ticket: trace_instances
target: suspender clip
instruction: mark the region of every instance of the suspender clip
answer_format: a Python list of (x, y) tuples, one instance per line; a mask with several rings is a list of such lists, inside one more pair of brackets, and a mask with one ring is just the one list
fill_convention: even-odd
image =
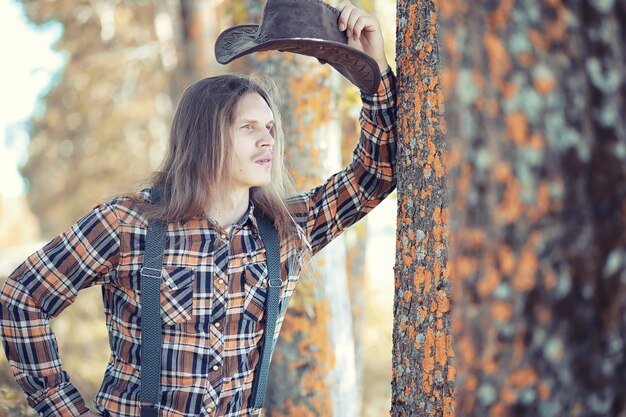
[(268, 286), (271, 287), (281, 287), (282, 283), (282, 281), (281, 279), (273, 278), (271, 279), (269, 279), (269, 283)]
[(161, 276), (161, 271), (162, 270), (143, 266), (140, 271), (141, 276), (149, 277), (152, 278), (156, 278), (160, 279), (162, 275)]

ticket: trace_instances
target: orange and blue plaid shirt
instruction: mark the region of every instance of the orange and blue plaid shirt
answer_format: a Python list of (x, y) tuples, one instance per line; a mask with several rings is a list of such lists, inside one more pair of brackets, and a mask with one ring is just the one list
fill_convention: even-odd
[[(100, 204), (69, 229), (31, 256), (8, 277), (0, 292), (0, 318), (3, 347), (17, 382), (26, 394), (29, 404), (42, 416), (77, 416), (87, 411), (85, 402), (62, 367), (55, 337), (48, 323), (75, 300), (80, 290), (95, 285), (101, 285), (111, 353), (101, 386), (94, 400), (95, 409), (104, 416), (117, 417), (139, 416), (140, 332), (140, 279), (147, 224), (132, 198), (149, 199), (145, 189), (134, 196), (120, 197)], [(160, 417), (218, 416), (229, 417), (250, 416), (253, 412), (249, 402), (263, 335), (267, 272), (264, 249), (257, 232), (252, 204), (246, 215), (228, 232), (205, 217), (168, 224), (162, 273), (161, 308), (163, 335)], [(378, 91), (373, 95), (362, 94), (363, 108), (360, 116), (361, 136), (350, 165), (313, 190), (286, 200), (286, 204), (314, 254), (371, 210), (395, 188), (396, 108), (395, 78), (389, 69), (383, 75)], [(281, 273), (282, 283), (276, 339), (289, 301), (299, 277), (304, 246), (284, 241), (281, 245)]]

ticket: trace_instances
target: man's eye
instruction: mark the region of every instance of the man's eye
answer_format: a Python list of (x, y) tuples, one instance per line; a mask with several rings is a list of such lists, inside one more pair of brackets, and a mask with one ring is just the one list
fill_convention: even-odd
[(251, 125), (248, 124), (241, 127), (241, 128), (246, 130), (250, 130), (252, 129)]

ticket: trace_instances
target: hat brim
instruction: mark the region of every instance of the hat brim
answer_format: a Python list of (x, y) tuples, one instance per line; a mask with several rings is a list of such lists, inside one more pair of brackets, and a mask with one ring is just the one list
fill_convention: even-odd
[(259, 25), (238, 25), (225, 30), (218, 37), (215, 44), (215, 55), (218, 62), (222, 64), (226, 64), (241, 56), (260, 51), (277, 50), (281, 52), (290, 52), (315, 57), (324, 62), (328, 63), (337, 70), (360, 89), (372, 95), (377, 90), (381, 77), (378, 65), (373, 58), (361, 51), (342, 43), (323, 39), (309, 38), (279, 38), (257, 43), (256, 38)]

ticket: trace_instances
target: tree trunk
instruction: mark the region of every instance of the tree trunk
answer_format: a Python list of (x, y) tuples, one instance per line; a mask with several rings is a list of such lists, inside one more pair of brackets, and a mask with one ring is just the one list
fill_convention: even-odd
[(432, 1), (412, 1), (400, 0), (397, 6), (398, 22), (396, 52), (399, 104), (398, 110), (399, 130), (398, 163), (398, 221), (395, 275), (394, 325), (393, 340), (392, 416), (452, 416), (454, 411), (454, 370), (452, 360), (448, 271), (447, 266), (447, 198), (445, 184), (446, 145), (442, 137), (445, 129), (438, 69), (439, 65), (436, 3)]
[[(351, 311), (346, 272), (346, 251), (343, 237), (339, 237), (312, 260), (301, 278), (284, 320), (272, 363), (265, 415), (269, 417), (296, 416), (306, 417), (321, 416), (355, 417), (360, 415), (360, 400), (357, 396), (354, 344)], [(292, 54), (269, 52), (250, 55), (234, 63), (233, 68), (247, 73), (257, 71), (271, 77), (281, 93), (281, 111), (286, 142), (285, 155), (298, 192), (307, 191), (323, 182), (330, 174), (340, 169), (341, 124), (337, 114), (339, 107), (339, 75), (328, 66), (321, 66), (315, 59)], [(246, 9), (241, 10), (233, 5), (232, 9), (237, 24), (260, 21), (263, 1), (248, 0)]]
[(626, 125), (624, 121), (626, 92), (626, 3), (622, 1), (528, 1), (523, 2), (499, 1), (474, 3), (470, 7), (453, 0), (442, 2), (446, 67), (444, 75), (451, 146), (452, 227), (455, 339), (458, 367), (458, 416), (626, 416), (626, 357), (624, 353), (626, 330)]
[[(306, 416), (360, 416), (360, 411), (356, 388), (356, 376), (351, 311), (346, 272), (346, 251), (343, 237), (339, 237), (312, 259), (301, 279), (284, 321), (272, 366), (271, 383), (273, 388), (268, 394), (267, 415), (272, 417), (297, 415)], [(323, 67), (315, 60), (303, 57), (291, 57), (285, 66), (284, 57), (276, 57), (282, 60), (275, 65), (276, 73), (271, 75), (279, 84), (283, 102), (282, 111), (286, 136), (286, 155), (298, 191), (306, 191), (318, 185), (340, 167), (340, 122), (335, 116), (338, 90), (330, 84), (338, 82), (337, 74), (332, 73), (329, 67)]]

